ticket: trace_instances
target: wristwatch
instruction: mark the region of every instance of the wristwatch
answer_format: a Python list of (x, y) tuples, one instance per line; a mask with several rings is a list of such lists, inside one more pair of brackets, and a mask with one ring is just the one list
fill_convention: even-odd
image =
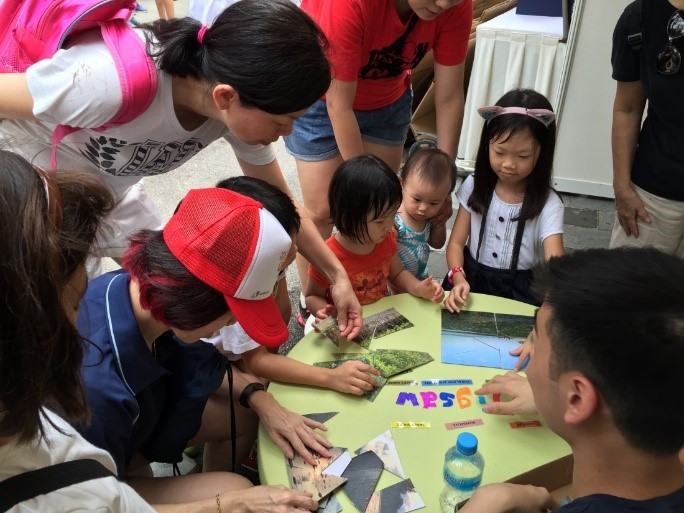
[(464, 279), (466, 276), (463, 267), (459, 266), (455, 266), (450, 270), (449, 271), (447, 275), (447, 280), (453, 287), (454, 283), (453, 280), (453, 276), (455, 273), (459, 273), (463, 274)]
[(248, 405), (248, 400), (254, 392), (261, 391), (265, 391), (265, 386), (260, 382), (254, 382), (248, 384), (242, 391), (239, 397), (239, 402), (242, 406), (246, 408), (250, 408), (249, 403)]

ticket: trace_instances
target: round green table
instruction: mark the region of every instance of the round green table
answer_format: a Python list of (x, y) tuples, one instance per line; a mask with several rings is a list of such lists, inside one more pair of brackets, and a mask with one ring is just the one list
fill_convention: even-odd
[[(326, 436), (335, 446), (347, 448), (354, 457), (354, 451), (385, 431), (391, 430), (406, 477), (411, 479), (418, 493), (426, 504), (425, 512), (435, 513), (439, 512), (439, 495), (443, 487), (442, 472), (444, 452), (454, 443), (459, 433), (465, 430), (474, 433), (479, 439), (479, 449), (485, 460), (483, 483), (501, 482), (571, 453), (569, 446), (545, 426), (513, 429), (510, 422), (540, 419), (533, 417), (487, 415), (481, 411), (482, 405), (475, 395), (465, 395), (461, 408), (456, 400), (452, 407), (443, 407), (444, 401), (437, 400), (435, 407), (424, 408), (419, 392), (455, 392), (463, 385), (437, 386), (417, 386), (385, 385), (373, 403), (362, 397), (339, 393), (332, 390), (272, 382), (269, 389), (283, 406), (301, 414), (329, 412), (339, 412), (326, 423), (328, 429)], [(472, 379), (474, 385), (465, 385), (474, 391), (481, 383), (504, 370), (441, 363), (441, 306), (400, 293), (364, 307), (364, 317), (394, 307), (415, 326), (373, 340), (370, 349), (402, 349), (428, 352), (435, 360), (389, 380)], [(344, 342), (338, 347), (322, 335), (310, 332), (290, 351), (289, 357), (308, 363), (334, 360), (333, 352), (367, 352), (354, 342)], [(262, 484), (288, 484), (285, 457), (261, 428), (258, 437), (260, 479)], [(472, 293), (468, 301), (467, 310), (533, 316), (534, 306), (497, 297)], [(445, 423), (482, 419), (483, 424), (462, 429), (447, 430)], [(376, 491), (403, 480), (385, 470), (381, 475)], [(394, 421), (430, 422), (431, 428), (391, 428)], [(418, 407), (406, 402), (402, 405), (396, 404), (400, 392), (414, 392), (418, 399)], [(358, 511), (339, 488), (335, 493), (345, 512)]]

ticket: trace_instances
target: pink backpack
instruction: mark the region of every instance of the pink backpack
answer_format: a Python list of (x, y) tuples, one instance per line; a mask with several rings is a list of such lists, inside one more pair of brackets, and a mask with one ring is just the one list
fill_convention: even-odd
[[(147, 54), (144, 42), (127, 23), (136, 6), (136, 0), (0, 0), (0, 73), (23, 72), (33, 63), (49, 57), (69, 43), (69, 38), (88, 30), (99, 29), (116, 65), (122, 92), (122, 101), (119, 110), (107, 123), (96, 129), (101, 130), (129, 122), (144, 112), (154, 99), (157, 91), (157, 72), (154, 62)], [(52, 169), (56, 168), (56, 147), (63, 137), (80, 128), (61, 125), (55, 129), (52, 139)]]

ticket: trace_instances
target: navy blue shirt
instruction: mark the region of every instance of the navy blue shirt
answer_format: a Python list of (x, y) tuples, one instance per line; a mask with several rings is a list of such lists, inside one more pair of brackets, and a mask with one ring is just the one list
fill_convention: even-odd
[(212, 345), (203, 343), (184, 344), (168, 332), (156, 339), (151, 350), (142, 335), (135, 319), (129, 295), (129, 275), (121, 270), (100, 276), (90, 282), (81, 304), (77, 327), (86, 341), (82, 374), (91, 411), (91, 423), (87, 426), (76, 426), (83, 436), (94, 445), (110, 452), (116, 464), (119, 477), (125, 478), (127, 465), (132, 455), (139, 450), (149, 461), (176, 462), (182, 460), (182, 451), (200, 427), (202, 414), (208, 397), (220, 386), (227, 362)]
[(684, 487), (668, 495), (642, 501), (631, 500), (607, 495), (599, 494), (591, 495), (577, 499), (562, 507), (557, 509), (555, 513), (684, 513)]

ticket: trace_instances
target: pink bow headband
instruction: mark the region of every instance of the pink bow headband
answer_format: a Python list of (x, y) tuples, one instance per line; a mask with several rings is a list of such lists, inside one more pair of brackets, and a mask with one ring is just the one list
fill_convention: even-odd
[(485, 106), (478, 109), (478, 114), (487, 121), (488, 121), (500, 115), (507, 114), (517, 114), (526, 115), (539, 121), (547, 127), (555, 120), (555, 114), (553, 111), (546, 109), (529, 109), (522, 107)]

